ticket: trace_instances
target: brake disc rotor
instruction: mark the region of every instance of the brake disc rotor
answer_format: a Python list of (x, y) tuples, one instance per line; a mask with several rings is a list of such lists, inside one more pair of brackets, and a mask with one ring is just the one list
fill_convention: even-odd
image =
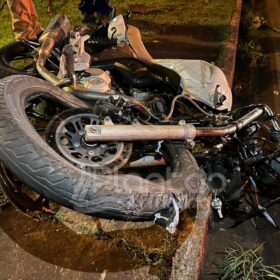
[(69, 109), (57, 115), (49, 124), (47, 128), (45, 137), (47, 142), (62, 156), (73, 164), (80, 168), (89, 172), (99, 172), (104, 174), (108, 174), (118, 171), (129, 159), (132, 152), (132, 143), (120, 142), (89, 143), (85, 141), (84, 134), (84, 129), (85, 125), (96, 125), (100, 123), (100, 120), (98, 116), (94, 115), (90, 109)]

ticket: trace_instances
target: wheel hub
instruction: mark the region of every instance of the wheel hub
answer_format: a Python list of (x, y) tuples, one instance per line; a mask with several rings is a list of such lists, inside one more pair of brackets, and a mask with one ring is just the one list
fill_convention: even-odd
[(100, 123), (98, 116), (94, 115), (89, 109), (70, 109), (59, 114), (51, 121), (47, 128), (46, 137), (47, 142), (61, 155), (76, 166), (89, 172), (99, 172), (107, 174), (114, 172), (121, 168), (129, 159), (132, 151), (132, 143), (118, 142), (92, 143), (86, 143), (84, 136), (84, 129), (85, 125), (96, 125)]

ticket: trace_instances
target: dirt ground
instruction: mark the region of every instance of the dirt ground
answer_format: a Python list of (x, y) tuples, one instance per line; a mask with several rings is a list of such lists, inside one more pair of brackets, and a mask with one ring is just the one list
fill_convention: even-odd
[(147, 48), (151, 54), (154, 58), (171, 58), (194, 59), (201, 59), (206, 60), (210, 62), (214, 62), (218, 60), (222, 43), (218, 40), (217, 35), (219, 28), (217, 27), (205, 27), (190, 25), (183, 25), (179, 26), (177, 25), (176, 27), (172, 26), (168, 27), (164, 33), (158, 35), (154, 38), (150, 39), (146, 39), (145, 44)]
[(122, 223), (116, 223), (84, 216), (86, 220), (80, 215), (64, 210), (56, 220), (50, 220), (46, 218), (36, 220), (26, 216), (11, 206), (0, 213), (0, 280), (17, 279), (27, 280), (48, 279), (104, 279), (105, 275), (108, 279), (130, 279), (132, 274), (134, 279), (143, 279), (143, 275), (150, 275), (152, 279), (160, 279), (167, 276), (171, 272), (172, 258), (177, 248), (186, 240), (192, 229), (194, 217), (188, 213), (184, 213), (181, 219), (179, 234), (172, 239), (165, 229), (152, 223), (142, 223), (138, 225), (123, 223), (125, 229), (121, 229)]

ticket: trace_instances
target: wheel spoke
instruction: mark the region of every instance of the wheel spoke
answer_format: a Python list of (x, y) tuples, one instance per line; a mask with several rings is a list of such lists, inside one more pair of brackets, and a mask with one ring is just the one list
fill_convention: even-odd
[(50, 125), (52, 128), (52, 133), (48, 135), (48, 139), (52, 139), (56, 140), (48, 143), (55, 145), (55, 149), (59, 151), (59, 153), (73, 164), (88, 171), (88, 172), (98, 170), (101, 172), (107, 172), (107, 173), (115, 171), (123, 166), (128, 160), (131, 154), (132, 148), (132, 144), (119, 142), (120, 143), (87, 143), (84, 138), (84, 129), (85, 125), (92, 124), (96, 125), (100, 123), (99, 118), (91, 113), (83, 113), (77, 114), (77, 108), (74, 114), (70, 114), (76, 109), (71, 109), (61, 113), (56, 119), (57, 123)]

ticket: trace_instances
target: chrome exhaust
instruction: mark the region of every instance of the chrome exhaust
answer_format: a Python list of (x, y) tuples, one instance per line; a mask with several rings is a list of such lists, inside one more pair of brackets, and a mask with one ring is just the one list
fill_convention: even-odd
[(233, 134), (240, 130), (258, 118), (264, 113), (264, 109), (260, 108), (256, 108), (230, 125), (222, 127), (196, 127), (190, 124), (182, 125), (115, 125), (111, 124), (103, 125), (89, 125), (85, 126), (85, 140), (88, 142), (113, 141), (138, 141), (178, 140), (191, 141), (196, 137), (219, 137)]
[(251, 111), (247, 114), (238, 120), (234, 122), (234, 123), (224, 127), (204, 127), (196, 128), (196, 137), (203, 137), (205, 136), (210, 137), (214, 137), (219, 136), (219, 137), (233, 134), (242, 129), (249, 124), (261, 116), (264, 112), (264, 110), (260, 108), (255, 108), (255, 109)]
[(55, 40), (52, 38), (47, 38), (49, 37), (45, 38), (41, 47), (39, 51), (39, 56), (37, 60), (36, 65), (37, 70), (42, 77), (49, 82), (54, 85), (60, 82), (60, 79), (49, 71), (47, 70), (45, 66), (46, 62), (50, 56), (55, 45)]
[(85, 139), (87, 142), (114, 141), (135, 141), (156, 140), (154, 141), (163, 140), (184, 140), (189, 141), (194, 139), (196, 135), (196, 130), (194, 126), (189, 124), (184, 125), (174, 125), (170, 126), (166, 125), (89, 125), (85, 126)]
[(36, 66), (37, 70), (42, 77), (50, 83), (55, 85), (61, 82), (59, 78), (46, 69), (45, 65), (47, 61), (51, 55), (54, 48), (58, 45), (62, 43), (64, 38), (68, 35), (70, 28), (70, 23), (68, 19), (63, 15), (57, 15), (49, 24), (44, 32), (39, 39), (39, 42), (41, 46), (39, 50), (39, 56), (37, 60)]

